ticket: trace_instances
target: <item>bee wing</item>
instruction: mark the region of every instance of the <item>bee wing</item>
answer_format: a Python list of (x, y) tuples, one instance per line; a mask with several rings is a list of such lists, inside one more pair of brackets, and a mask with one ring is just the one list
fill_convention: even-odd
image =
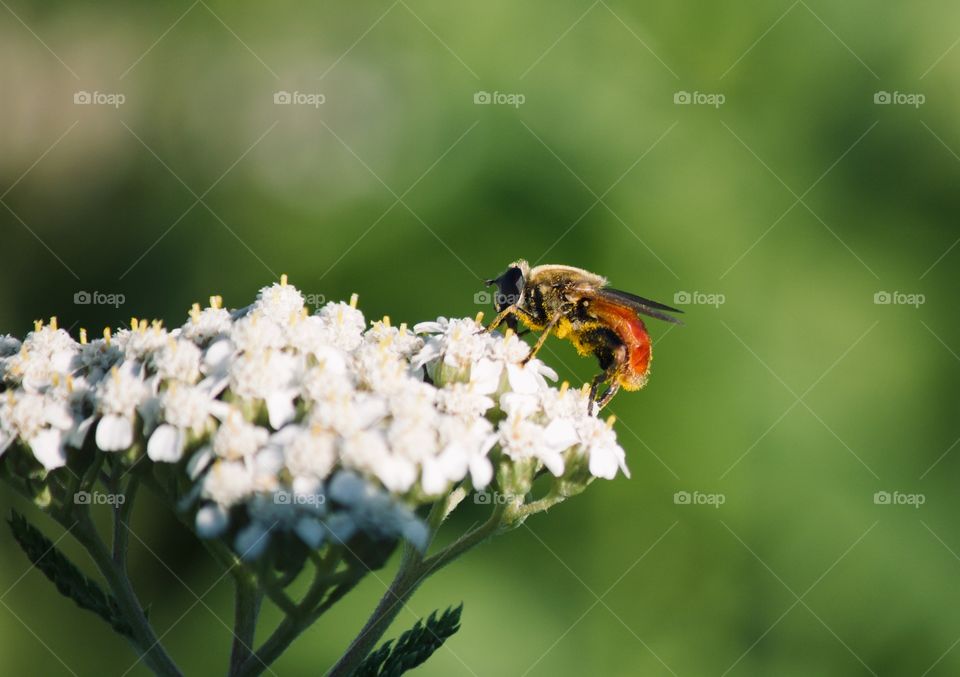
[(603, 288), (599, 290), (598, 295), (611, 301), (623, 304), (628, 306), (638, 313), (644, 315), (676, 324), (683, 325), (682, 321), (665, 312), (683, 313), (683, 311), (655, 301), (650, 300), (628, 292), (610, 288)]

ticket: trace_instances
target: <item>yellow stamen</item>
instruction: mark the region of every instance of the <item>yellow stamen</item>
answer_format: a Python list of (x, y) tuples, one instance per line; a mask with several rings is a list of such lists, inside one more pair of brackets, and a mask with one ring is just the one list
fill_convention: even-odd
[(483, 320), (484, 315), (484, 311), (481, 310), (476, 314), (475, 321), (476, 324), (481, 324)]
[(81, 328), (79, 334), (80, 342), (82, 345), (86, 345), (88, 341), (87, 336), (87, 332), (85, 328)]
[(147, 330), (148, 324), (147, 320), (145, 319), (141, 319), (139, 323), (139, 327), (138, 327), (141, 332), (145, 332)]
[(111, 343), (112, 334), (109, 327), (105, 327), (103, 331), (103, 336), (108, 347)]
[(406, 322), (400, 324), (399, 331), (400, 335), (406, 335), (408, 329), (407, 324)]
[(199, 303), (194, 303), (191, 308), (190, 315), (193, 322), (195, 323), (199, 321), (201, 312), (200, 308)]
[(351, 295), (349, 304), (351, 308), (356, 309), (358, 303), (359, 297), (360, 296), (356, 293), (351, 294)]
[(52, 316), (49, 323), (52, 330), (56, 331), (58, 328), (58, 321), (56, 316)]
[(280, 285), (284, 287), (287, 286), (288, 282), (288, 277), (285, 273), (280, 275)]
[(130, 323), (132, 332), (133, 331), (137, 331), (138, 327), (138, 321), (136, 317), (131, 317)]
[(307, 318), (309, 315), (309, 310), (306, 306), (301, 309), (300, 316), (303, 318)]
[(512, 328), (508, 327), (504, 333), (504, 340), (508, 340), (512, 337), (514, 333)]
[(561, 394), (565, 394), (568, 390), (570, 385), (569, 381), (563, 381), (560, 387), (559, 391)]
[(612, 415), (607, 418), (606, 422), (607, 426), (608, 429), (612, 429), (616, 420), (616, 415)]
[(382, 322), (384, 326), (389, 328), (391, 325), (391, 321), (389, 316), (385, 315), (383, 318)]
[(214, 295), (209, 297), (209, 307), (215, 309), (219, 309), (222, 301), (221, 296)]
[(34, 323), (34, 330), (35, 332), (39, 332), (42, 330), (43, 326), (43, 321), (41, 320), (35, 320)]

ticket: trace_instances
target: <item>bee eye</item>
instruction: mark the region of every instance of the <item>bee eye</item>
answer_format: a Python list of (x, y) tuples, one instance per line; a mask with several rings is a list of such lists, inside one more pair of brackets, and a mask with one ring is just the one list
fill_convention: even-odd
[(494, 281), (498, 287), (497, 297), (495, 301), (495, 306), (498, 311), (515, 304), (519, 302), (525, 285), (523, 274), (519, 267), (511, 267), (498, 278)]

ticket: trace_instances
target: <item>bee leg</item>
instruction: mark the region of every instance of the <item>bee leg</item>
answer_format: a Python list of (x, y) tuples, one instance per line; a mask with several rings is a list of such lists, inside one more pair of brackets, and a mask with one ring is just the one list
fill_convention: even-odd
[(517, 308), (514, 304), (505, 308), (495, 317), (485, 329), (484, 331), (488, 333), (494, 330), (506, 319), (511, 315), (516, 313)]
[(524, 365), (532, 359), (533, 359), (542, 347), (550, 333), (559, 321), (561, 315), (557, 315), (544, 329), (540, 335), (537, 341), (526, 358), (520, 363)]
[(593, 379), (590, 391), (588, 405), (588, 414), (593, 414), (593, 406), (597, 400), (598, 389), (604, 382), (607, 378), (607, 372), (602, 372)]
[(618, 391), (620, 387), (619, 381), (613, 378), (609, 387), (597, 403), (597, 411), (601, 410), (614, 396)]
[[(598, 413), (609, 402), (618, 391), (620, 387), (620, 383), (617, 377), (618, 367), (614, 365), (596, 376), (592, 382), (588, 407), (588, 414), (594, 414), (594, 404)], [(599, 395), (600, 386), (605, 382), (609, 383), (608, 388), (604, 391), (602, 395)]]

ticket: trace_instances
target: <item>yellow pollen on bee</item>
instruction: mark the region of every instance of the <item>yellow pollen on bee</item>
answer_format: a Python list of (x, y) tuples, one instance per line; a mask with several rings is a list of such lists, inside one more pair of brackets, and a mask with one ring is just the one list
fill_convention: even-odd
[(55, 331), (58, 329), (58, 321), (56, 316), (51, 316), (49, 324), (51, 329)]
[(111, 343), (112, 333), (109, 327), (105, 327), (103, 331), (103, 337), (108, 347)]
[(81, 328), (79, 334), (79, 338), (81, 345), (86, 345), (88, 341), (87, 336), (87, 332), (85, 328)]
[(283, 287), (287, 286), (288, 282), (288, 277), (286, 273), (280, 275), (280, 285)]
[(475, 323), (477, 324), (481, 324), (483, 320), (484, 316), (484, 311), (481, 310), (476, 314), (475, 319)]
[(612, 429), (616, 421), (616, 415), (612, 415), (607, 418), (606, 423), (608, 429)]
[(356, 309), (358, 303), (359, 297), (360, 296), (356, 293), (352, 293), (350, 299), (349, 304), (352, 309)]

